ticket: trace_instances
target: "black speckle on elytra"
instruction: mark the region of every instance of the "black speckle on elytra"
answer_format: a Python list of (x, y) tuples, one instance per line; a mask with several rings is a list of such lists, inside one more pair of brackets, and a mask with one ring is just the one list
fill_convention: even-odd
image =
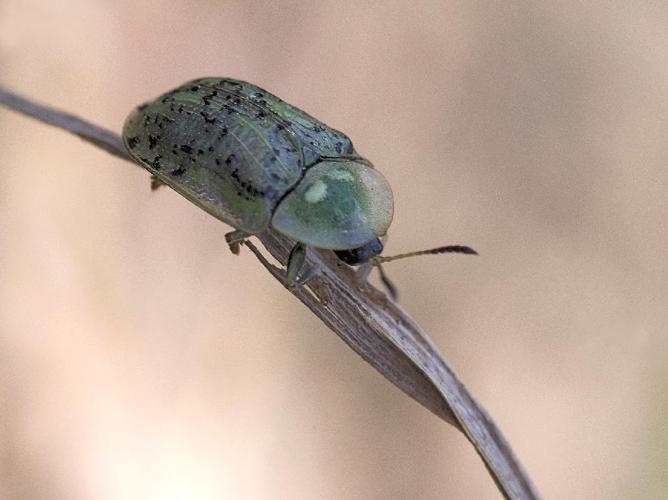
[(214, 124), (216, 123), (216, 119), (215, 117), (211, 117), (207, 114), (204, 112), (200, 112), (200, 114), (203, 118), (205, 122), (206, 123), (210, 124)]
[(160, 160), (162, 157), (161, 155), (157, 155), (151, 164), (152, 167), (157, 170), (160, 170), (162, 166), (160, 162)]
[(219, 166), (221, 165), (221, 161), (220, 158), (216, 158), (215, 161), (216, 165)]
[(218, 95), (218, 93), (215, 89), (213, 92), (209, 94), (202, 97), (202, 102), (207, 106), (209, 106), (211, 102), (211, 98), (212, 99)]
[(237, 192), (239, 196), (243, 196), (246, 200), (252, 200), (260, 196), (264, 196), (265, 192), (256, 188), (252, 182), (246, 181), (241, 178), (239, 174), (239, 169), (235, 168), (230, 174), (239, 188)]
[(135, 137), (129, 137), (127, 140), (128, 147), (131, 149), (133, 149), (138, 145), (140, 141), (138, 137), (134, 136)]
[(180, 148), (180, 150), (188, 154), (192, 152), (192, 147), (187, 145), (181, 145)]
[(235, 156), (234, 154), (230, 154), (225, 160), (225, 164), (229, 166), (229, 164), (230, 166), (235, 158)]
[(203, 150), (199, 149), (198, 148), (197, 153), (199, 156), (204, 155), (205, 152)]
[(194, 92), (197, 92), (199, 89), (199, 87), (197, 86), (192, 86), (190, 90)]
[(181, 114), (183, 112), (184, 106), (182, 105), (180, 105), (178, 109), (178, 113)]
[(186, 171), (186, 170), (183, 166), (179, 166), (179, 168), (170, 172), (171, 175), (174, 176), (182, 176)]
[(159, 136), (157, 137), (150, 135), (148, 136), (149, 142), (149, 150), (150, 150), (154, 149), (158, 142)]
[(213, 152), (214, 151), (214, 147), (213, 146), (209, 146), (208, 149), (209, 152)]

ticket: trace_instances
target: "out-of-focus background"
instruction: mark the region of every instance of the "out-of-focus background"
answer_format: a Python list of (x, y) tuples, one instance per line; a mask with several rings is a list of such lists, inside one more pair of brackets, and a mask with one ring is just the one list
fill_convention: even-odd
[[(0, 83), (118, 131), (130, 108), (196, 76), (231, 76), (258, 84), (348, 134), (394, 185), (396, 208), (387, 254), (448, 243), (471, 244), (481, 257), (428, 257), (387, 266), (400, 289), (402, 304), (432, 336), (448, 360), (497, 421), (546, 498), (659, 498), (668, 496), (668, 348), (666, 343), (668, 266), (668, 4), (659, 1), (531, 2), (460, 1), (338, 2), (3, 0), (0, 4)], [(229, 229), (167, 189), (151, 193), (148, 174), (66, 134), (0, 108), (0, 497), (9, 499), (420, 498), (498, 498), (497, 489), (466, 439), (385, 381), (264, 272), (247, 251), (237, 258), (228, 252), (223, 235)]]

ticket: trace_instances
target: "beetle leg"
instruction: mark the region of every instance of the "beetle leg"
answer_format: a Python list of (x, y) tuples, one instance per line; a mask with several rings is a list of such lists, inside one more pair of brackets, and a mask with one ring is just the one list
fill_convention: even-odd
[(373, 267), (372, 263), (366, 262), (358, 267), (355, 272), (356, 275), (359, 280), (363, 282), (367, 281), (371, 271), (372, 271)]
[(385, 273), (382, 266), (378, 263), (378, 270), (380, 275), (381, 281), (385, 287), (390, 296), (394, 301), (398, 301), (398, 293), (396, 287), (393, 283)]
[(224, 235), (229, 246), (230, 250), (234, 255), (238, 255), (240, 251), (240, 244), (247, 238), (252, 235), (241, 230), (235, 230)]
[(305, 261), (306, 253), (306, 247), (301, 243), (296, 243), (289, 255), (286, 268), (286, 282), (287, 286), (291, 287), (296, 285), (302, 268)]
[(151, 190), (154, 191), (158, 189), (162, 186), (166, 184), (160, 180), (157, 176), (153, 175), (151, 175)]
[(320, 273), (317, 267), (312, 267), (307, 269), (304, 273), (301, 274), (296, 282), (289, 285), (290, 288), (294, 289), (305, 285), (311, 281), (315, 277)]
[(384, 271), (381, 265), (379, 264), (375, 266), (371, 262), (366, 262), (357, 268), (355, 272), (357, 278), (363, 283), (367, 281), (371, 271), (374, 267), (378, 267), (379, 272), (381, 280), (386, 290), (389, 294), (393, 300), (397, 300), (398, 296), (397, 292), (396, 287), (392, 282), (387, 276)]
[(318, 269), (314, 267), (307, 269), (304, 273), (301, 272), (304, 266), (306, 255), (306, 246), (301, 243), (296, 243), (292, 249), (288, 258), (286, 273), (286, 286), (289, 288), (296, 288), (304, 285), (307, 283), (318, 274)]

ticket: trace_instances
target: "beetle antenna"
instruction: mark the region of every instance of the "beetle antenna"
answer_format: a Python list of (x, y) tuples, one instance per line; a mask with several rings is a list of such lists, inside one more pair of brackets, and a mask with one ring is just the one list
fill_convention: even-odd
[(380, 262), (376, 264), (374, 264), (378, 269), (381, 281), (387, 290), (392, 299), (396, 301), (398, 299), (398, 295), (397, 288), (389, 278), (385, 272)]
[[(448, 246), (443, 246), (431, 249), (400, 254), (392, 256), (378, 256), (372, 257), (369, 261), (371, 264), (380, 268), (380, 264), (415, 256), (426, 255), (433, 255), (447, 253), (457, 253), (473, 255), (478, 255), (478, 253), (473, 249), (467, 246), (459, 245), (452, 245)], [(383, 274), (381, 269), (381, 278)]]

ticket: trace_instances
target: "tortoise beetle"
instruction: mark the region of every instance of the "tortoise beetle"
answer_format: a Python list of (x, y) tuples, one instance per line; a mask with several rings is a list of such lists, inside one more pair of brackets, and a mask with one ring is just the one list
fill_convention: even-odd
[[(238, 245), (246, 238), (270, 227), (296, 242), (287, 264), (287, 286), (303, 285), (315, 272), (300, 274), (306, 247), (334, 250), (339, 259), (350, 265), (365, 264), (363, 274), (367, 274), (371, 267), (394, 258), (378, 256), (384, 250), (380, 239), (387, 231), (393, 216), (393, 198), (390, 185), (368, 160), (358, 154), (347, 136), (255, 85), (234, 79), (209, 77), (191, 81), (134, 110), (124, 124), (123, 139), (129, 154), (158, 180), (154, 185), (165, 184), (215, 217), (236, 229), (225, 236), (234, 253), (238, 253)], [(452, 252), (473, 253), (468, 247), (452, 246), (426, 251), (430, 253)]]

